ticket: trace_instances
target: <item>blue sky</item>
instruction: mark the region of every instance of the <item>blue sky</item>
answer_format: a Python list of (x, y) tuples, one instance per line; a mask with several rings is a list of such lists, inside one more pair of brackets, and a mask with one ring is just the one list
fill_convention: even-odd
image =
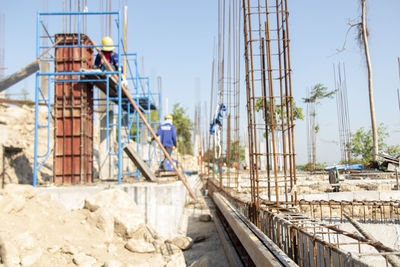
[[(128, 47), (130, 51), (139, 53), (139, 57), (144, 57), (146, 75), (150, 75), (154, 84), (156, 76), (161, 76), (163, 80), (163, 97), (168, 97), (170, 109), (173, 103), (178, 103), (187, 108), (192, 117), (195, 103), (209, 101), (211, 68), (214, 38), (218, 33), (217, 22), (217, 0), (187, 1), (182, 0), (166, 1), (134, 1), (128, 0), (129, 10)], [(334, 86), (332, 64), (342, 62), (346, 64), (351, 129), (353, 132), (361, 127), (370, 127), (367, 74), (362, 55), (355, 41), (355, 31), (350, 32), (345, 52), (337, 54), (335, 50), (342, 47), (347, 29), (349, 19), (357, 19), (360, 12), (358, 0), (343, 0), (331, 1), (311, 0), (305, 1), (289, 0), (292, 76), (293, 93), (297, 103), (301, 106), (306, 90), (319, 82), (333, 90)], [(377, 122), (386, 124), (391, 134), (388, 143), (397, 145), (400, 135), (400, 120), (396, 90), (400, 86), (397, 59), (400, 54), (400, 15), (400, 2), (396, 0), (369, 0), (368, 21), (370, 29), (370, 46), (374, 80)], [(42, 8), (42, 0), (16, 0), (7, 2), (0, 9), (5, 15), (5, 53), (6, 74), (12, 73), (35, 58), (36, 12)], [(339, 160), (338, 131), (335, 99), (323, 101), (318, 110), (318, 119), (320, 126), (320, 132), (318, 136), (317, 157), (320, 162), (332, 163)], [(307, 147), (305, 120), (297, 123), (295, 136), (297, 159), (297, 163), (304, 163), (307, 158), (306, 145)], [(24, 87), (28, 88), (33, 98), (34, 77), (31, 77), (10, 89), (8, 93), (18, 93)], [(98, 20), (92, 20), (89, 25), (93, 30), (91, 37), (100, 42), (99, 25)], [(49, 1), (49, 11), (62, 11), (61, 1)], [(97, 10), (99, 6), (98, 1), (89, 1), (89, 11)], [(241, 116), (242, 125), (247, 124), (244, 112)], [(113, 6), (118, 7), (120, 1), (114, 1)]]

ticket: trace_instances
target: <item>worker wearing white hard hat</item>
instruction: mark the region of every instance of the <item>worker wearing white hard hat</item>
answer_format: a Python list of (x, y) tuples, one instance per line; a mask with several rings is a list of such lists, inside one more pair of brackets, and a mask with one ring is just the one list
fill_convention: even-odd
[[(173, 124), (173, 119), (172, 115), (168, 114), (165, 117), (165, 121), (159, 127), (156, 134), (159, 137), (162, 144), (168, 153), (170, 155), (171, 155), (173, 150), (175, 149), (177, 145), (176, 134), (176, 129), (174, 125)], [(163, 168), (165, 159), (165, 156), (164, 159), (161, 163), (160, 168)]]

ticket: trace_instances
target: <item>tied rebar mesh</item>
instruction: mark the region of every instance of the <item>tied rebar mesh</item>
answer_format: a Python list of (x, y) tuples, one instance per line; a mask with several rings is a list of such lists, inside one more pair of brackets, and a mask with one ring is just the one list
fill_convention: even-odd
[(295, 188), (296, 181), (295, 160), (293, 110), (293, 99), (292, 95), (289, 38), (287, 0), (266, 1), (254, 0), (243, 0), (246, 82), (248, 129), (251, 190), (251, 219), (259, 225), (260, 191), (260, 178), (267, 177), (267, 198), (279, 207), (279, 201), (282, 199), (296, 203), (297, 199)]

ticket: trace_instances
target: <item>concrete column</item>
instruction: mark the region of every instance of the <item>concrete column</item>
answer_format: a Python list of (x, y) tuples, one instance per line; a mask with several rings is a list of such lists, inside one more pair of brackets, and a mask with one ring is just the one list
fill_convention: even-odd
[[(49, 91), (48, 84), (49, 76), (44, 75), (46, 76), (41, 76), (40, 81), (40, 87), (43, 94), (44, 98), (47, 98), (48, 96), (48, 89)], [(49, 62), (43, 61), (40, 64), (40, 68), (42, 73), (48, 73), (49, 71)]]

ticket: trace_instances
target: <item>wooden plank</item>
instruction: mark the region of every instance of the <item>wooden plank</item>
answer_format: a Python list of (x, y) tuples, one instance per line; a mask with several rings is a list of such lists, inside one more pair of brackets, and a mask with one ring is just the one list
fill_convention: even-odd
[[(189, 185), (184, 177), (180, 171), (174, 163), (171, 157), (158, 138), (156, 134), (151, 126), (142, 112), (129, 93), (128, 88), (122, 84), (121, 85), (122, 89), (121, 87), (123, 93), (124, 93), (135, 110), (145, 125), (148, 129), (151, 135), (156, 141), (167, 160), (170, 162), (174, 169), (177, 173), (178, 177), (182, 182), (188, 191), (191, 197), (195, 200), (197, 200), (196, 196), (189, 186)], [(112, 67), (107, 60), (100, 49), (96, 45), (92, 40), (92, 44), (97, 47), (95, 47), (97, 51), (100, 55), (108, 70), (112, 70)], [(117, 75), (113, 75), (117, 80)]]
[(127, 144), (127, 145), (124, 149), (124, 151), (144, 176), (146, 179), (151, 181), (156, 182), (157, 180), (156, 176), (154, 174), (147, 165), (136, 153), (133, 148), (133, 144)]
[(13, 74), (10, 75), (1, 80), (0, 81), (0, 92), (4, 91), (5, 90), (15, 84), (31, 75), (39, 70), (39, 63), (35, 61), (25, 66), (21, 69)]
[[(89, 73), (86, 75), (82, 75), (81, 78), (87, 80), (99, 80), (92, 83), (100, 89), (103, 93), (107, 95), (107, 83), (104, 81), (99, 81), (101, 80), (105, 80), (108, 76), (105, 74), (90, 74), (93, 73), (97, 73), (102, 70), (98, 69), (86, 69), (82, 68), (80, 71), (85, 73)], [(112, 97), (116, 97), (117, 95), (118, 83), (115, 82), (114, 77), (110, 76), (109, 83), (109, 96)]]

